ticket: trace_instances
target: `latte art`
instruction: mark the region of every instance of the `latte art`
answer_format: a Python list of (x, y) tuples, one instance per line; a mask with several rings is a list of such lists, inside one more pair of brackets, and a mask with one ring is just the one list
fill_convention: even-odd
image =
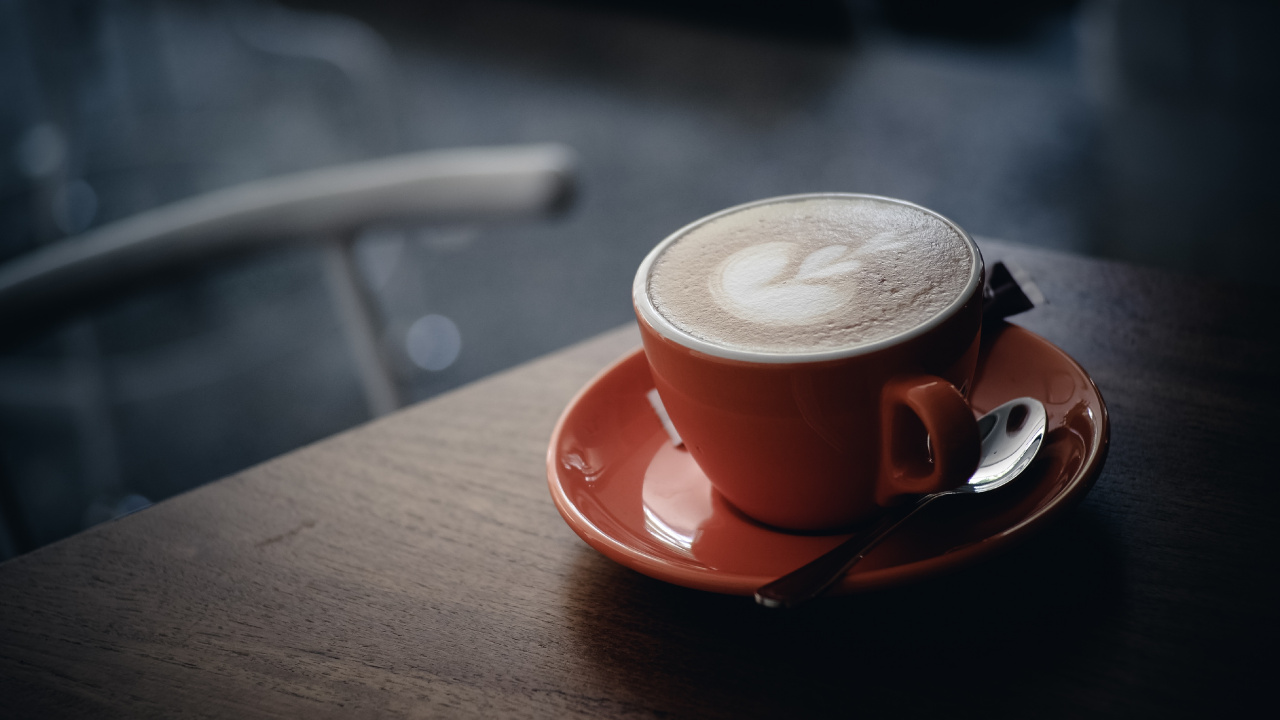
[(653, 307), (674, 326), (702, 340), (733, 349), (764, 352), (799, 353), (852, 348), (896, 335), (918, 326), (953, 303), (969, 283), (977, 257), (965, 235), (938, 216), (913, 206), (870, 197), (829, 195), (748, 205), (691, 227), (661, 250), (649, 267), (645, 288)]
[(724, 310), (744, 320), (774, 325), (806, 324), (837, 313), (852, 297), (851, 289), (834, 282), (823, 282), (842, 272), (849, 272), (857, 268), (858, 262), (850, 260), (840, 263), (825, 263), (825, 259), (848, 254), (848, 246), (831, 246), (813, 252), (802, 260), (799, 268), (789, 273), (792, 258), (800, 249), (796, 243), (772, 242), (743, 249), (730, 256), (710, 278), (710, 291), (717, 304)]

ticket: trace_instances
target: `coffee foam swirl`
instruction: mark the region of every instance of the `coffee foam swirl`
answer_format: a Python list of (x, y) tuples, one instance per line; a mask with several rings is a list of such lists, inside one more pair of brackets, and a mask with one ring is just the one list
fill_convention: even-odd
[(645, 289), (655, 309), (672, 324), (699, 339), (733, 349), (768, 352), (799, 353), (851, 348), (893, 336), (918, 326), (950, 305), (968, 284), (975, 256), (964, 236), (940, 218), (912, 206), (866, 197), (822, 196), (749, 206), (695, 226), (664, 249), (651, 266)]

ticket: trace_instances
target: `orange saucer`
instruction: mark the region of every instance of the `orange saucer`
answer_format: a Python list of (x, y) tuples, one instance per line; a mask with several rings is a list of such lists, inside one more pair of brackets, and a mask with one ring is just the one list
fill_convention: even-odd
[[(707, 591), (744, 595), (811, 560), (843, 541), (848, 535), (803, 535), (784, 532), (752, 522), (721, 499), (686, 451), (673, 447), (645, 397), (653, 385), (643, 351), (636, 350), (599, 374), (568, 404), (553, 433), (548, 453), (548, 480), (554, 503), (570, 527), (590, 545), (617, 562), (660, 580)], [(1041, 452), (1024, 477), (994, 493), (945, 499), (921, 512), (869, 554), (831, 593), (842, 594), (909, 583), (961, 567), (1020, 541), (1080, 500), (1089, 491), (1105, 460), (1109, 435), (1107, 413), (1102, 397), (1087, 373), (1060, 349), (1039, 336), (1013, 324), (984, 329), (982, 352), (970, 399), (980, 413), (1016, 397), (1031, 396), (1045, 403), (1049, 427)]]

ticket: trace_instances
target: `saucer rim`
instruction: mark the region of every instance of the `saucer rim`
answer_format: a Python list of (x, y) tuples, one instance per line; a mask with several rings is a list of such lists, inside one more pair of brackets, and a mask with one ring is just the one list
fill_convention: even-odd
[[(956, 547), (929, 558), (850, 574), (829, 591), (829, 595), (852, 594), (918, 582), (958, 570), (994, 556), (1025, 540), (1076, 506), (1093, 487), (1104, 466), (1110, 443), (1110, 420), (1107, 405), (1092, 376), (1071, 356), (1051, 341), (1019, 325), (1001, 321), (995, 328), (984, 329), (984, 334), (996, 329), (998, 335), (1009, 332), (1024, 336), (1025, 340), (1046, 345), (1079, 371), (1097, 401), (1098, 416), (1093, 442), (1079, 469), (1054, 498), (1010, 527), (980, 540)], [(637, 347), (624, 354), (597, 373), (576, 392), (560, 414), (552, 432), (546, 458), (547, 480), (552, 499), (561, 517), (582, 540), (609, 559), (655, 579), (685, 587), (723, 594), (749, 596), (760, 586), (777, 578), (725, 572), (704, 566), (680, 563), (676, 557), (655, 554), (615, 537), (592, 522), (568, 496), (560, 477), (557, 448), (572, 412), (600, 382), (630, 362), (645, 362), (643, 347)]]

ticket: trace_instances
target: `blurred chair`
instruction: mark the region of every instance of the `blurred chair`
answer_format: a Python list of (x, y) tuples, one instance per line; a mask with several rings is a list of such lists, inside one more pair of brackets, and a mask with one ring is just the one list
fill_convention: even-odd
[[(361, 228), (375, 223), (486, 220), (534, 216), (558, 210), (570, 201), (574, 171), (572, 151), (561, 145), (545, 144), (424, 152), (256, 181), (180, 201), (50, 244), (0, 265), (0, 346), (9, 345), (105, 297), (118, 296), (154, 278), (227, 257), (289, 244), (310, 243), (322, 248), (327, 285), (371, 416), (383, 415), (399, 406), (402, 400), (378, 337), (379, 321), (371, 292), (354, 262), (353, 242)], [(30, 548), (21, 536), (17, 503), (0, 467), (0, 517), (19, 552)]]

